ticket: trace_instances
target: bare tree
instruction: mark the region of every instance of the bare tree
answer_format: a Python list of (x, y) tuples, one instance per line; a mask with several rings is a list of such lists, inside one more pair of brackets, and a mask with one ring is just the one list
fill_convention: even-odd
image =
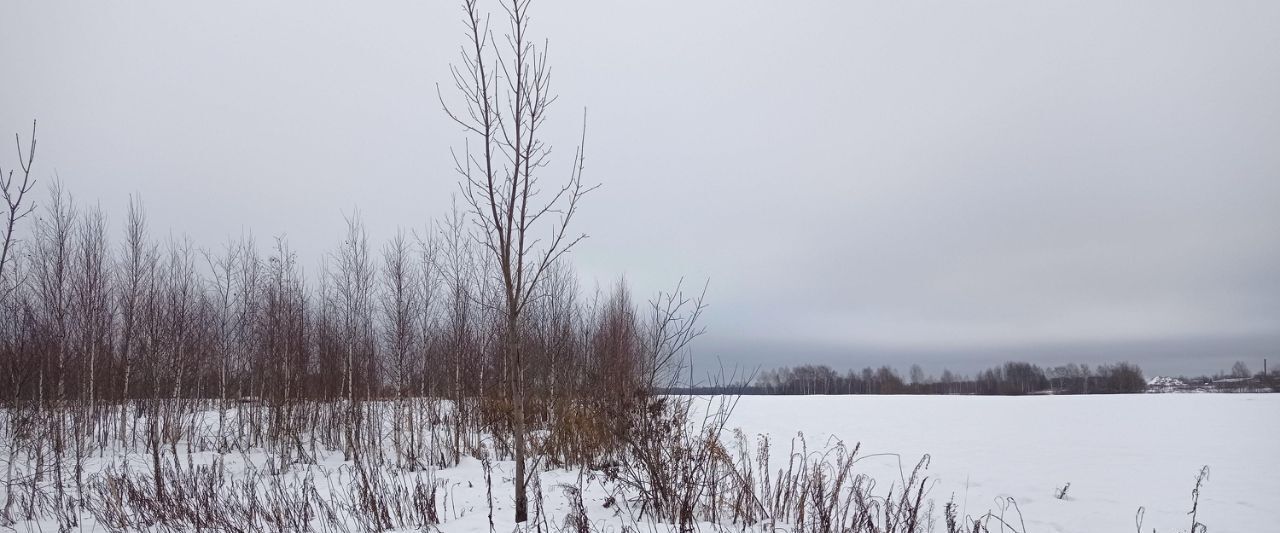
[(19, 166), (22, 171), (22, 181), (14, 188), (14, 170), (10, 169), (7, 173), (0, 169), (0, 194), (7, 207), (3, 240), (0, 244), (0, 301), (3, 301), (8, 292), (5, 282), (5, 272), (7, 264), (11, 261), (9, 254), (18, 241), (13, 236), (18, 223), (35, 209), (35, 204), (24, 205), (24, 199), (36, 183), (31, 178), (31, 170), (34, 159), (36, 144), (36, 122), (33, 121), (32, 132), (25, 160), (20, 139), (15, 133), (15, 140), (17, 144)]
[[(451, 214), (440, 228), (442, 243), (441, 273), (445, 287), (447, 301), (444, 318), (444, 333), (451, 370), (450, 391), (453, 402), (453, 430), (452, 459), (455, 464), (459, 461), (462, 445), (463, 424), (468, 415), (468, 408), (464, 398), (463, 371), (470, 364), (474, 364), (475, 344), (473, 340), (476, 326), (473, 319), (475, 261), (472, 241), (466, 234), (465, 215), (459, 210), (455, 200)], [(479, 380), (483, 381), (483, 375), (477, 372)]]
[[(437, 299), (442, 279), (440, 260), (440, 244), (437, 234), (429, 229), (422, 235), (417, 235), (417, 247), (418, 259), (416, 271), (417, 291), (419, 302), (418, 311), (420, 315), (418, 325), (421, 331), (419, 341), (421, 377), (419, 395), (426, 395), (428, 360), (434, 352), (434, 345), (438, 340), (439, 323), (436, 314)], [(434, 364), (441, 361), (429, 361)]]
[(197, 326), (194, 322), (198, 293), (201, 289), (195, 269), (195, 261), (193, 248), (189, 239), (171, 239), (169, 245), (166, 281), (164, 313), (168, 339), (168, 352), (171, 357), (173, 384), (171, 397), (175, 402), (184, 397), (183, 389), (185, 373), (188, 369), (188, 337)]
[[(922, 386), (925, 382), (926, 378), (923, 369), (917, 364), (913, 364), (909, 370), (909, 377), (911, 385), (918, 387)], [(918, 389), (916, 392), (920, 392)]]
[(337, 311), (344, 337), (345, 361), (345, 391), (348, 404), (348, 429), (346, 453), (349, 459), (359, 452), (360, 407), (357, 401), (358, 380), (363, 377), (364, 388), (360, 397), (367, 398), (373, 392), (374, 362), (372, 351), (372, 334), (373, 322), (371, 302), (375, 273), (370, 256), (367, 234), (357, 212), (347, 219), (348, 227), (346, 239), (336, 255), (338, 268), (334, 275), (333, 285)]
[(946, 394), (952, 394), (954, 391), (952, 387), (956, 379), (952, 372), (948, 369), (944, 369), (939, 382), (943, 385), (943, 392)]
[[(431, 421), (440, 420), (438, 385), (451, 390), (441, 382), (441, 376), (447, 376), (449, 372), (440, 372), (444, 358), (440, 354), (441, 331), (436, 309), (441, 280), (441, 273), (439, 257), (440, 244), (436, 233), (428, 226), (425, 233), (417, 236), (417, 264), (415, 270), (416, 286), (412, 288), (418, 299), (414, 323), (420, 331), (415, 346), (417, 355), (415, 369), (418, 374), (418, 396), (431, 398)], [(437, 424), (425, 421), (418, 423), (418, 412), (409, 412), (409, 447), (416, 450), (422, 440), (418, 436), (420, 425), (430, 425), (431, 431), (429, 455), (433, 458), (440, 457), (443, 463), (443, 454), (437, 451), (441, 443), (449, 440), (437, 435)]]
[[(240, 372), (250, 374), (247, 384), (244, 379), (239, 381), (238, 396), (242, 397), (248, 394), (256, 394), (257, 388), (254, 379), (262, 375), (252, 370), (258, 363), (250, 354), (255, 351), (252, 347), (254, 340), (254, 326), (261, 312), (261, 272), (263, 263), (252, 235), (242, 236), (238, 244), (239, 250), (239, 267), (236, 273), (235, 288), (233, 299), (234, 311), (233, 333), (234, 337), (233, 352), (234, 365)], [(241, 432), (245, 429), (242, 423), (238, 428)]]
[(273, 400), (270, 415), (268, 441), (276, 445), (280, 464), (289, 464), (295, 455), (301, 460), (309, 462), (302, 439), (301, 423), (294, 414), (298, 411), (299, 400), (308, 397), (307, 377), (310, 361), (306, 331), (306, 288), (298, 269), (296, 258), (284, 237), (277, 237), (274, 252), (269, 258), (264, 282), (261, 288), (261, 312), (259, 316), (257, 337), (261, 351), (271, 357), (267, 373), (275, 385), (271, 391), (264, 390), (261, 396)]
[[(107, 234), (105, 216), (99, 208), (95, 207), (85, 213), (77, 229), (75, 237), (75, 265), (72, 284), (73, 298), (76, 308), (74, 313), (77, 332), (76, 346), (82, 358), (88, 357), (87, 368), (84, 373), (84, 386), (81, 390), (90, 409), (96, 409), (101, 391), (97, 390), (100, 358), (109, 352), (110, 346), (111, 300), (109, 278), (112, 267), (107, 248)], [(95, 428), (91, 423), (85, 430), (91, 434)]]
[[(171, 238), (168, 245), (168, 259), (164, 267), (164, 276), (158, 308), (160, 314), (158, 318), (160, 334), (158, 356), (167, 356), (167, 361), (160, 363), (160, 357), (152, 359), (157, 363), (163, 364), (172, 380), (169, 399), (163, 410), (161, 435), (152, 437), (155, 448), (153, 452), (153, 469), (158, 469), (160, 451), (159, 446), (164, 440), (169, 445), (175, 471), (181, 471), (177, 446), (183, 431), (182, 411), (186, 406), (185, 398), (199, 392), (183, 388), (199, 360), (192, 355), (192, 347), (203, 323), (199, 316), (202, 289), (196, 272), (193, 246), (188, 238)], [(153, 397), (158, 399), (160, 383), (156, 382)]]
[(508, 19), (506, 46), (494, 45), (487, 18), (480, 13), (476, 0), (464, 0), (468, 42), (463, 48), (461, 66), (452, 67), (454, 84), (466, 103), (457, 113), (445, 104), (445, 112), (479, 143), (475, 153), (468, 148), (461, 156), (455, 156), (465, 200), (470, 204), (482, 243), (497, 265), (502, 284), (505, 311), (503, 353), (511, 397), (515, 462), (515, 519), (518, 524), (527, 521), (524, 368), (520, 340), (522, 314), (550, 266), (586, 236), (567, 231), (581, 198), (595, 187), (582, 185), (583, 157), (582, 144), (575, 150), (568, 176), (562, 184), (543, 190), (539, 175), (549, 162), (550, 146), (542, 140), (541, 128), (554, 98), (550, 91), (550, 78), (545, 47), (538, 47), (528, 36), (530, 0), (511, 0), (503, 5)]
[(120, 336), (119, 341), (119, 360), (122, 382), (120, 389), (121, 403), (119, 428), (120, 438), (124, 439), (128, 417), (125, 401), (131, 398), (135, 354), (138, 350), (138, 332), (140, 325), (144, 294), (150, 283), (149, 277), (154, 273), (157, 255), (153, 246), (148, 245), (146, 238), (146, 220), (140, 199), (134, 198), (129, 203), (122, 254), (116, 274)]
[[(55, 363), (56, 387), (52, 404), (61, 413), (52, 421), (51, 444), (54, 459), (55, 489), (60, 501), (64, 496), (64, 485), (62, 475), (66, 449), (66, 422), (60, 410), (67, 408), (67, 390), (70, 316), (72, 304), (71, 280), (73, 265), (72, 237), (74, 228), (75, 214), (73, 203), (64, 193), (60, 183), (56, 181), (50, 187), (50, 201), (45, 210), (45, 217), (37, 219), (35, 257), (37, 297), (39, 301), (39, 326), (43, 333), (48, 352)], [(41, 365), (39, 393), (39, 405), (44, 406), (44, 386), (47, 358)]]
[(419, 330), (416, 323), (420, 318), (421, 304), (419, 293), (418, 271), (411, 262), (409, 245), (403, 231), (398, 231), (391, 241), (384, 246), (383, 254), (381, 304), (383, 343), (387, 355), (396, 402), (393, 417), (392, 439), (397, 463), (404, 461), (416, 469), (418, 459), (413, 444), (402, 442), (406, 417), (410, 416), (406, 402), (411, 392), (415, 365), (411, 361), (411, 354), (417, 344)]
[(1237, 361), (1232, 365), (1231, 377), (1236, 378), (1247, 378), (1253, 375), (1247, 365), (1244, 361)]
[(71, 305), (70, 279), (72, 264), (71, 240), (74, 228), (75, 210), (72, 201), (64, 192), (60, 182), (55, 181), (50, 188), (50, 202), (46, 209), (46, 216), (38, 221), (36, 228), (37, 238), (36, 256), (37, 282), (44, 326), (57, 353), (56, 388), (56, 399), (60, 402), (65, 400), (67, 354), (68, 318)]
[[(579, 342), (580, 328), (585, 329), (585, 315), (578, 310), (578, 287), (575, 275), (570, 265), (562, 260), (555, 264), (542, 289), (544, 296), (540, 300), (535, 321), (535, 336), (540, 346), (541, 358), (536, 364), (542, 371), (540, 388), (549, 399), (569, 398), (571, 406), (573, 394), (568, 393), (583, 383), (573, 379), (586, 372), (584, 342)], [(549, 425), (555, 426), (554, 417), (558, 413), (550, 408), (547, 414)], [(634, 370), (634, 364), (627, 367)]]
[(218, 360), (218, 396), (219, 402), (218, 435), (225, 443), (225, 422), (228, 405), (227, 390), (227, 383), (231, 360), (230, 354), (233, 341), (233, 324), (234, 278), (240, 255), (240, 248), (229, 242), (225, 246), (223, 255), (215, 258), (208, 250), (203, 253), (213, 279), (212, 287), (215, 294), (214, 322), (215, 356)]
[(706, 331), (700, 324), (700, 319), (707, 306), (704, 302), (707, 285), (695, 296), (684, 294), (682, 279), (673, 291), (660, 294), (649, 302), (647, 331), (645, 337), (645, 358), (641, 376), (648, 393), (655, 394), (660, 387), (674, 387), (686, 363), (681, 356), (690, 343)]

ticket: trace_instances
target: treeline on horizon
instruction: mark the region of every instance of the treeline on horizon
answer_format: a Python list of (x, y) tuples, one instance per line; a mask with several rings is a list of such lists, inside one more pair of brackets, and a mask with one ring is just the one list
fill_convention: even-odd
[(1007, 362), (968, 376), (946, 370), (938, 377), (926, 375), (920, 365), (912, 365), (905, 379), (895, 368), (886, 365), (876, 368), (867, 367), (859, 371), (851, 369), (842, 374), (827, 365), (805, 365), (761, 371), (751, 383), (735, 387), (705, 387), (683, 390), (695, 393), (732, 391), (745, 394), (780, 395), (909, 394), (1022, 395), (1042, 393), (1067, 394), (1107, 394), (1144, 392), (1147, 382), (1139, 365), (1126, 362), (1094, 366), (1072, 364), (1046, 368), (1028, 362)]

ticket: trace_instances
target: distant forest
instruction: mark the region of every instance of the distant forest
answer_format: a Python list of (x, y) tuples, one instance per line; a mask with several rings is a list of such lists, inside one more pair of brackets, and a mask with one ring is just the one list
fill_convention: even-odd
[(912, 365), (906, 377), (901, 376), (896, 369), (886, 366), (875, 369), (868, 367), (859, 372), (851, 369), (842, 374), (825, 365), (809, 365), (763, 371), (753, 384), (765, 394), (965, 394), (988, 395), (1024, 395), (1051, 391), (1062, 394), (1119, 393), (1143, 392), (1147, 385), (1140, 366), (1128, 362), (1094, 367), (1072, 364), (1046, 369), (1034, 364), (1023, 362), (1009, 362), (979, 372), (972, 377), (957, 375), (945, 369), (940, 377), (927, 376), (919, 365)]
[[(842, 374), (827, 365), (803, 365), (762, 371), (747, 383), (727, 386), (718, 385), (667, 391), (675, 393), (730, 393), (764, 395), (906, 394), (1016, 395), (1045, 394), (1106, 394), (1147, 392), (1148, 383), (1139, 365), (1126, 362), (1093, 366), (1072, 364), (1046, 368), (1026, 362), (1007, 362), (969, 376), (944, 370), (940, 376), (927, 375), (919, 365), (912, 365), (905, 378), (897, 369), (886, 365), (875, 369), (867, 367), (859, 371), (851, 369)], [(1253, 375), (1242, 362), (1237, 362), (1230, 373), (1211, 377), (1179, 378), (1161, 386), (1162, 391), (1182, 390), (1263, 392), (1275, 389), (1280, 382), (1274, 372)]]

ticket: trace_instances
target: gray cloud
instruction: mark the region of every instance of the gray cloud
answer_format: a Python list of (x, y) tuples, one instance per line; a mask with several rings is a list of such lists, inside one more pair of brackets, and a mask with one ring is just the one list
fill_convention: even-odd
[[(745, 6), (728, 2), (544, 2), (536, 7), (535, 30), (549, 37), (558, 103), (548, 129), (564, 164), (588, 106), (588, 173), (605, 186), (589, 198), (579, 226), (593, 236), (575, 254), (580, 273), (605, 283), (624, 273), (642, 294), (671, 286), (681, 277), (711, 280), (708, 336), (699, 353), (749, 365), (787, 364), (812, 359), (844, 367), (886, 358), (963, 366), (1022, 353), (1046, 361), (1126, 358), (1171, 371), (1217, 370), (1222, 359), (1275, 356), (1280, 336), (1280, 63), (1280, 5), (1263, 2), (1096, 2), (1059, 6), (1017, 2), (893, 4), (834, 2)], [(418, 227), (447, 210), (455, 184), (448, 151), (462, 136), (441, 114), (435, 92), (460, 44), (459, 10), (448, 2), (355, 4), (90, 5), (44, 2), (5, 4), (0, 15), (0, 128), (23, 132), (30, 117), (41, 119), (39, 169), (46, 180), (56, 171), (81, 201), (98, 202), (119, 217), (130, 193), (142, 194), (157, 230), (183, 232), (210, 246), (249, 227), (261, 237), (284, 233), (306, 257), (318, 257), (339, 239), (343, 213), (359, 205), (375, 234), (385, 236), (398, 225)]]

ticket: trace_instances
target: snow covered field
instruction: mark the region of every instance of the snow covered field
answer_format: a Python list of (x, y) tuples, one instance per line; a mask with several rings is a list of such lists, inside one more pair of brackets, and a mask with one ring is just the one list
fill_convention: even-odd
[[(750, 435), (769, 434), (773, 440), (773, 462), (783, 461), (788, 450), (781, 442), (803, 431), (812, 450), (833, 437), (862, 443), (862, 453), (898, 452), (908, 472), (922, 454), (931, 454), (932, 497), (941, 505), (952, 494), (970, 515), (998, 509), (997, 499), (1014, 496), (1030, 531), (1134, 531), (1134, 514), (1140, 505), (1146, 508), (1143, 531), (1187, 531), (1194, 478), (1203, 464), (1212, 470), (1200, 499), (1199, 520), (1218, 532), (1280, 531), (1280, 394), (1143, 395), (1000, 397), (921, 396), (754, 396), (741, 398), (730, 425), (740, 427)], [(889, 458), (861, 462), (882, 484), (898, 478), (897, 461)], [(1054, 499), (1054, 489), (1070, 482), (1066, 500)]]
[[(1005, 397), (928, 396), (749, 396), (740, 398), (727, 429), (742, 429), (753, 453), (761, 435), (770, 438), (770, 471), (785, 467), (801, 432), (811, 459), (840, 439), (849, 446), (862, 442), (854, 473), (866, 473), (877, 481), (872, 493), (881, 497), (910, 473), (923, 454), (930, 454), (928, 497), (935, 503), (936, 531), (944, 531), (941, 508), (953, 495), (961, 516), (979, 517), (990, 510), (1027, 532), (1134, 531), (1135, 512), (1145, 506), (1142, 531), (1178, 532), (1190, 529), (1191, 489), (1202, 464), (1212, 469), (1200, 499), (1199, 520), (1218, 532), (1275, 532), (1280, 524), (1280, 418), (1280, 394), (1151, 394), (1147, 395)], [(480, 460), (465, 457), (459, 466), (431, 471), (379, 470), (386, 494), (417, 494), (420, 486), (431, 492), (442, 532), (511, 531), (512, 462), (496, 460), (488, 474)], [(306, 520), (318, 531), (356, 531), (364, 529), (343, 502), (353, 502), (356, 472), (338, 451), (317, 451), (314, 463), (296, 463), (281, 470), (262, 449), (222, 456), (227, 481), (213, 492), (229, 491), (228, 485), (251, 486), (284, 502), (309, 497), (340, 523), (317, 515)], [(550, 531), (573, 530), (564, 523), (580, 487), (585, 510), (597, 532), (637, 527), (637, 511), (626, 504), (622, 493), (599, 473), (555, 470), (540, 473), (540, 493), (531, 494), (533, 519)], [(140, 450), (90, 456), (85, 467), (90, 486), (105, 468), (147, 474), (150, 456)], [(207, 451), (181, 455), (184, 471), (219, 463), (217, 454)], [(58, 529), (55, 520), (20, 521), (0, 530), (37, 531)], [(79, 512), (79, 530), (106, 530), (88, 512)], [(669, 531), (670, 527), (641, 521), (640, 531)], [(1054, 491), (1070, 482), (1066, 499), (1055, 499)], [(493, 526), (489, 518), (490, 486), (492, 482)], [(1022, 518), (1008, 502), (1012, 497)]]

